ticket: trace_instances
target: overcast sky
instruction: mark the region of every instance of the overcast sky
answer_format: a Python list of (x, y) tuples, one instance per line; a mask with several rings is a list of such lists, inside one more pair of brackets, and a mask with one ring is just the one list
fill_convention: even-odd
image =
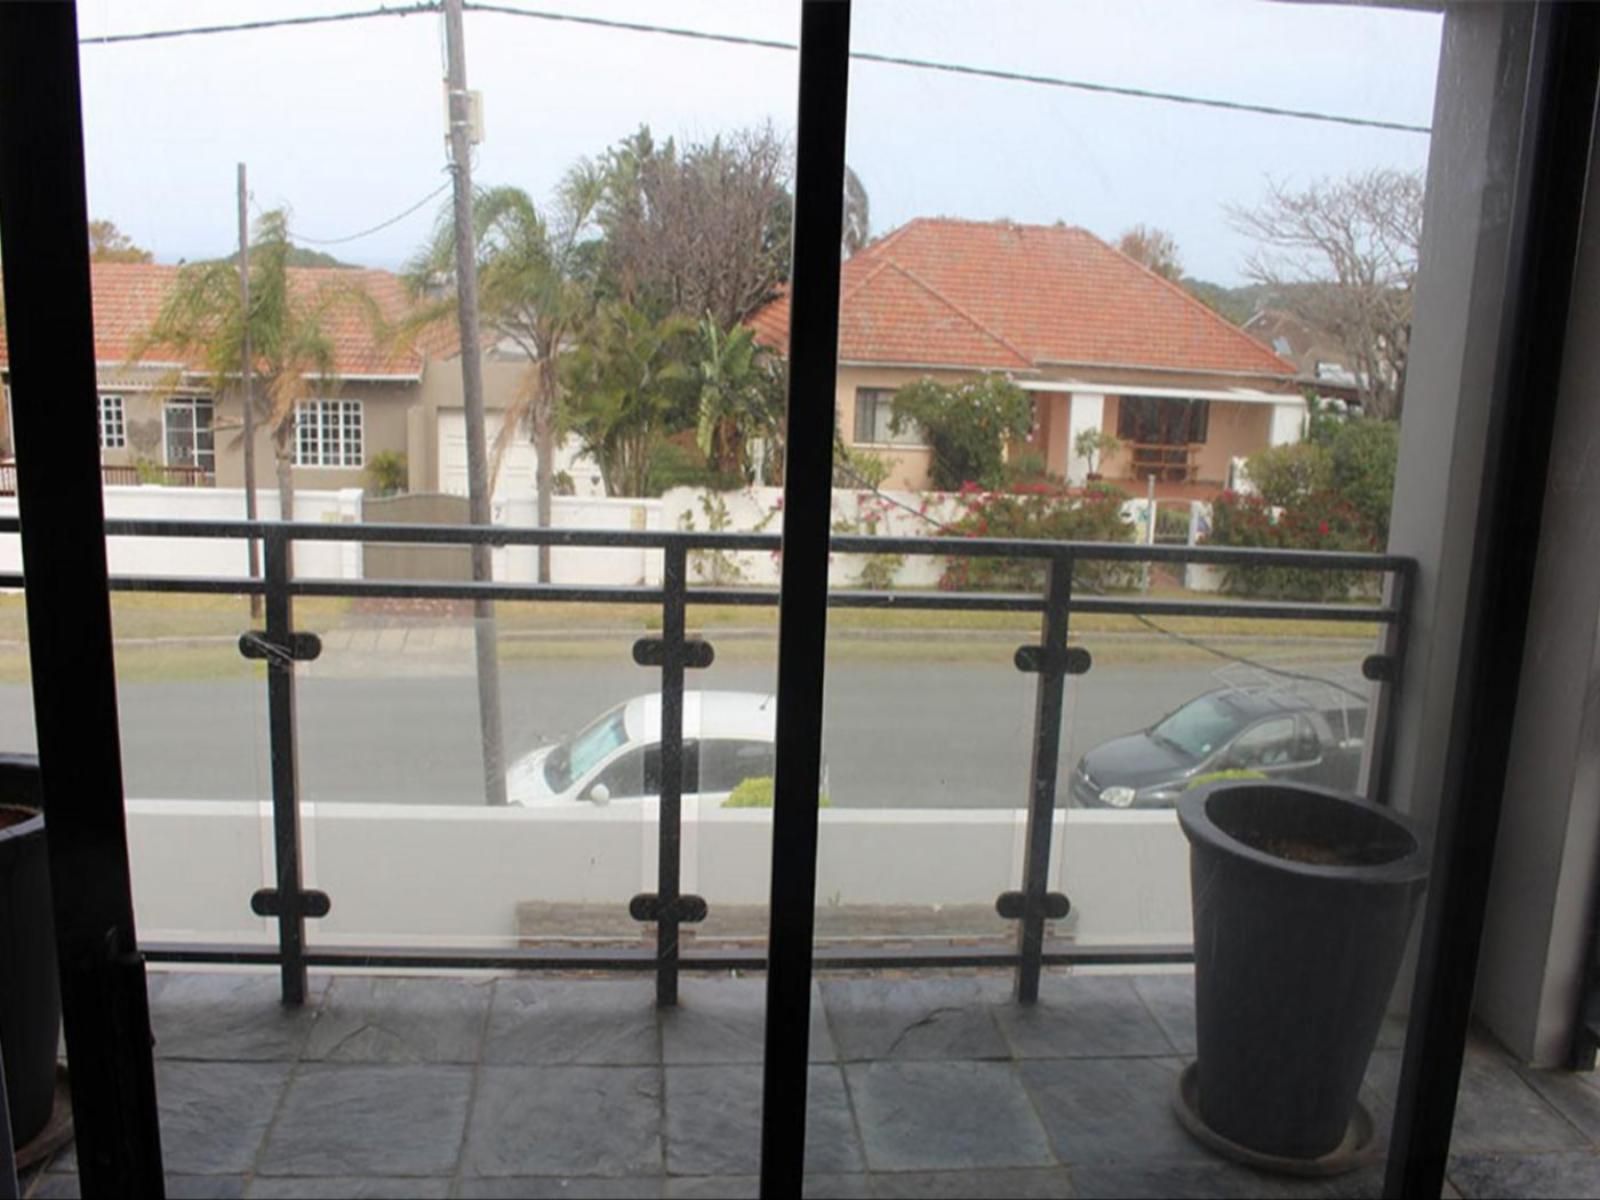
[[(247, 161), (257, 207), (289, 205), (301, 236), (332, 239), (367, 228), (406, 208), (443, 182), (441, 18), (425, 16), (82, 48), (91, 207), (166, 261), (226, 254), (235, 240), (234, 163)], [(1211, 110), (856, 62), (852, 71), (848, 157), (869, 190), (875, 234), (920, 214), (1078, 224), (1108, 239), (1138, 221), (1171, 230), (1190, 274), (1238, 283), (1249, 246), (1229, 228), (1223, 206), (1256, 201), (1268, 176), (1297, 184), (1379, 166), (1424, 168), (1427, 136)], [(854, 48), (1423, 125), (1430, 124), (1442, 19), (1433, 13), (1235, 0), (1116, 0), (855, 0)], [(795, 54), (469, 12), (466, 27), (469, 85), (485, 94), (487, 140), (478, 150), (477, 182), (518, 184), (542, 200), (575, 158), (596, 153), (643, 122), (660, 135), (699, 136), (767, 120), (787, 134), (794, 128)], [(511, 4), (789, 40), (799, 35), (796, 0), (507, 0)], [(366, 0), (79, 0), (83, 36), (375, 6)], [(351, 261), (395, 268), (426, 238), (438, 202), (387, 230), (330, 250)]]

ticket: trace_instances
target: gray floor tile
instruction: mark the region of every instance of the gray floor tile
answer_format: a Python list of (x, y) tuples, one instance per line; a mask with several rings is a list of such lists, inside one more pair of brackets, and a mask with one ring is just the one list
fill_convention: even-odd
[(1070, 1173), (1063, 1167), (980, 1171), (904, 1172), (880, 1173), (872, 1177), (873, 1196), (885, 1200), (1062, 1200), (1075, 1196)]
[(689, 1176), (670, 1177), (665, 1182), (663, 1196), (669, 1200), (756, 1200), (759, 1195), (759, 1178), (753, 1175)]
[(1196, 1052), (1196, 1038), (1194, 996), (1194, 979), (1192, 973), (1135, 976), (1134, 983), (1136, 991), (1178, 1054), (1192, 1058)]
[(470, 1178), (462, 1180), (457, 1195), (466, 1200), (557, 1200), (570, 1197), (574, 1200), (658, 1200), (663, 1194), (663, 1181), (659, 1176), (604, 1178), (585, 1177), (491, 1178)]
[(241, 1200), (246, 1194), (247, 1181), (244, 1175), (180, 1175), (168, 1174), (166, 1180), (166, 1200)]
[(446, 1176), (455, 1170), (465, 1124), (473, 1071), (467, 1067), (304, 1064), (293, 1080), (261, 1161), (260, 1172), (265, 1175), (329, 1176)]
[(303, 1054), (307, 1060), (322, 1061), (396, 1063), (471, 1063), (478, 1059), (492, 986), (492, 981), (358, 976), (342, 976), (333, 981), (317, 1013)]
[(1519, 1068), (1520, 1076), (1593, 1142), (1600, 1143), (1600, 1077), (1593, 1072), (1574, 1072), (1562, 1070), (1536, 1070)]
[[(1500, 1152), (1527, 1153), (1585, 1148), (1588, 1142), (1572, 1125), (1521, 1078), (1502, 1052), (1475, 1041), (1469, 1048), (1461, 1075), (1451, 1152), (1460, 1155), (1492, 1154)], [(1399, 1051), (1379, 1051), (1375, 1053), (1367, 1076), (1381, 1113), (1391, 1112), (1397, 1089), (1401, 1055)]]
[(1465, 1198), (1516, 1197), (1528, 1199), (1600, 1196), (1600, 1159), (1592, 1153), (1466, 1155), (1452, 1158), (1448, 1173), (1450, 1180)]
[(167, 976), (152, 1000), (152, 1023), (156, 1039), (155, 1053), (158, 1058), (245, 1061), (289, 1061), (296, 1058), (304, 1047), (320, 996), (319, 982), (314, 980), (305, 1007), (290, 1010), (282, 1005), (279, 974), (187, 973)]
[(867, 1200), (874, 1195), (867, 1175), (853, 1173), (843, 1174), (820, 1173), (806, 1175), (802, 1181), (802, 1197), (806, 1200)]
[(445, 1200), (450, 1194), (451, 1178), (298, 1177), (294, 1178), (260, 1178), (254, 1181), (249, 1192), (250, 1200)]
[(1037, 1004), (1026, 1006), (1008, 1002), (995, 1006), (995, 1019), (1018, 1058), (1054, 1058), (1100, 1056), (1164, 1056), (1179, 1053), (1147, 1010), (1128, 976), (1084, 975), (1044, 980)]
[(881, 1062), (848, 1066), (847, 1077), (869, 1166), (873, 1170), (951, 1170), (1055, 1165), (1046, 1136), (1012, 1063), (975, 1062)]
[[(672, 1175), (751, 1175), (760, 1169), (760, 1152), (762, 1072), (760, 1065), (733, 1065), (667, 1067), (666, 1076), (667, 1165)], [(847, 1173), (862, 1170), (863, 1162), (842, 1074), (836, 1066), (813, 1065), (808, 1075), (806, 1161), (807, 1169), (828, 1173)]]
[(653, 1067), (534, 1066), (536, 1067), (483, 1067), (466, 1144), (465, 1172), (477, 1176), (616, 1176), (653, 1174), (661, 1171), (661, 1072)]
[(1001, 980), (966, 978), (942, 979), (871, 978), (826, 980), (821, 985), (829, 1023), (840, 1057), (847, 1061), (886, 1060), (968, 1060), (1009, 1058), (1009, 1052), (989, 1009), (1007, 995), (1007, 985)]
[(1073, 1168), (1071, 1178), (1079, 1196), (1118, 1200), (1255, 1200), (1375, 1200), (1382, 1195), (1382, 1169), (1374, 1166), (1336, 1179), (1309, 1180), (1267, 1175), (1233, 1165), (1206, 1166), (1194, 1164), (1122, 1165)]
[(483, 1062), (498, 1065), (530, 1064), (654, 1065), (660, 1061), (660, 1042), (652, 983), (646, 979), (581, 981), (530, 979), (496, 981)]
[(171, 1174), (222, 1174), (251, 1171), (290, 1075), (288, 1063), (162, 1062), (157, 1063), (157, 1092), (164, 1166)]
[(78, 1200), (81, 1195), (78, 1178), (75, 1173), (49, 1173), (32, 1182), (31, 1188), (24, 1188), (23, 1195), (29, 1200)]
[[(766, 986), (763, 978), (709, 979), (688, 978), (681, 981), (679, 1006), (660, 1013), (663, 1060), (670, 1064), (760, 1063), (764, 1056)], [(834, 1061), (837, 1056), (824, 1011), (820, 989), (813, 984), (808, 1057), (814, 1062)]]
[(1061, 1162), (1074, 1166), (1091, 1163), (1184, 1161), (1214, 1162), (1214, 1158), (1185, 1132), (1173, 1113), (1173, 1095), (1182, 1061), (1174, 1059), (1070, 1059), (1024, 1062), (1019, 1071)]

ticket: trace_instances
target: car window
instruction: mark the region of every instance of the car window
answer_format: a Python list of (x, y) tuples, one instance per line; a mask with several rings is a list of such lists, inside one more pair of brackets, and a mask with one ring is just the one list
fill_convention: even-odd
[(1278, 717), (1261, 722), (1243, 733), (1234, 741), (1229, 754), (1230, 762), (1243, 768), (1266, 767), (1286, 764), (1295, 761), (1297, 721), (1291, 717)]
[(1319, 738), (1316, 724), (1309, 716), (1301, 715), (1297, 720), (1296, 746), (1293, 757), (1295, 762), (1313, 762), (1321, 756), (1321, 742)]
[[(662, 775), (661, 753), (659, 743), (628, 750), (605, 767), (594, 782), (606, 785), (611, 798), (660, 795)], [(688, 794), (698, 791), (698, 744), (691, 739), (684, 742), (684, 778), (683, 793)]]
[(746, 779), (774, 775), (774, 744), (770, 742), (729, 739), (718, 739), (705, 742), (701, 751), (700, 774), (701, 790), (707, 793), (730, 792)]
[(602, 715), (572, 738), (556, 747), (547, 758), (545, 764), (546, 782), (553, 791), (561, 792), (602, 762), (611, 753), (625, 744), (627, 739), (624, 721), (624, 708), (620, 706)]
[(1224, 695), (1209, 695), (1200, 697), (1172, 713), (1149, 731), (1154, 739), (1193, 759), (1203, 758), (1222, 746), (1246, 724), (1248, 717)]

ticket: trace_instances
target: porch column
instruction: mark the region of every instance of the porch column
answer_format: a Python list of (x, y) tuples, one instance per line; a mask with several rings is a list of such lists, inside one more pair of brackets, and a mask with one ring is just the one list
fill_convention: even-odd
[(1269, 446), (1275, 447), (1301, 441), (1307, 410), (1303, 399), (1297, 396), (1273, 405), (1269, 435)]
[(1068, 395), (1069, 416), (1065, 450), (1065, 476), (1070, 484), (1081, 485), (1087, 482), (1087, 464), (1076, 456), (1075, 445), (1077, 437), (1084, 430), (1102, 428), (1106, 398), (1103, 393), (1085, 392), (1073, 392)]

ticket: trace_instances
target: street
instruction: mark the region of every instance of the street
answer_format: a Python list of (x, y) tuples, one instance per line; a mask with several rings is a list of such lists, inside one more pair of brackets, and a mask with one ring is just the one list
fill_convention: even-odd
[[(1001, 653), (995, 662), (862, 661), (846, 657), (829, 665), (825, 736), (832, 804), (842, 807), (1005, 808), (1025, 805), (1036, 677), (1018, 672)], [(306, 678), (297, 687), (301, 786), (304, 799), (326, 802), (476, 804), (482, 799), (475, 682), (468, 674), (379, 678)], [(264, 799), (271, 795), (264, 681), (238, 678), (123, 683), (120, 692), (126, 787), (130, 798)], [(659, 673), (636, 666), (619, 656), (511, 661), (501, 667), (508, 758), (575, 731), (605, 708), (655, 687)], [(1155, 663), (1096, 666), (1090, 674), (1069, 681), (1060, 769), (1063, 778), (1083, 751), (1108, 738), (1147, 726), (1186, 699), (1217, 686), (1216, 666), (1206, 663)], [(745, 657), (690, 674), (690, 685), (708, 689), (769, 690), (775, 685), (771, 660)], [(25, 685), (0, 685), (0, 727), (7, 750), (33, 749), (30, 697)]]

